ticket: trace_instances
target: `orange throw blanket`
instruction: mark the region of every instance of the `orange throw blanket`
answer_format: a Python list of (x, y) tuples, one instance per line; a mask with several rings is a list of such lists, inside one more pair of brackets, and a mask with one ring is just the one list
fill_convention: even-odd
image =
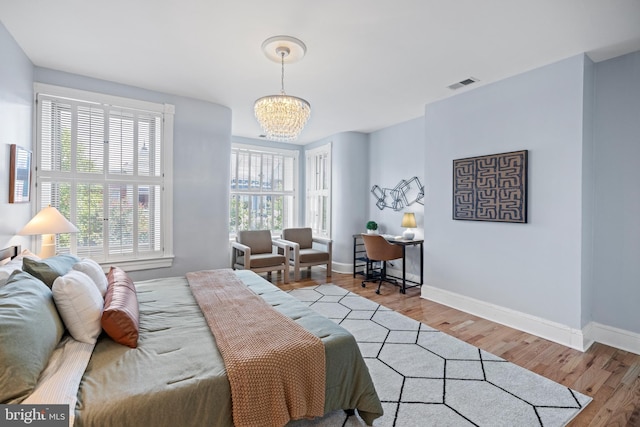
[(325, 353), (322, 341), (291, 319), (275, 310), (259, 296), (254, 293), (229, 269), (187, 273), (188, 282), (214, 336), (224, 361), (231, 387), (233, 419), (235, 427), (249, 427), (283, 426), (291, 420), (321, 416), (324, 414), (325, 385)]

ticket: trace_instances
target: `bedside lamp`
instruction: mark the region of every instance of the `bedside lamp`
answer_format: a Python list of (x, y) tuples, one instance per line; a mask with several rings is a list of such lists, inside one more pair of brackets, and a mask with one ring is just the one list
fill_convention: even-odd
[(411, 229), (417, 227), (414, 213), (410, 212), (408, 213), (404, 213), (402, 220), (401, 227), (408, 228), (403, 233), (403, 238), (407, 240), (411, 240), (415, 237), (415, 233)]
[(42, 235), (42, 244), (40, 258), (48, 258), (55, 255), (56, 238), (56, 234), (78, 232), (79, 230), (70, 222), (54, 207), (48, 206), (40, 211), (37, 215), (32, 218), (18, 234), (21, 235)]

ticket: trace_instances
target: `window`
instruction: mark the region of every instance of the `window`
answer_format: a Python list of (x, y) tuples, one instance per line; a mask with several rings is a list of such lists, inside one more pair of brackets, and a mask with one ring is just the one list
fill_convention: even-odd
[(49, 205), (54, 206), (80, 229), (78, 233), (58, 235), (56, 250), (61, 253), (74, 253), (81, 257), (89, 257), (99, 262), (118, 262), (129, 269), (169, 266), (172, 258), (172, 232), (171, 160), (173, 133), (173, 106), (143, 102), (93, 93), (45, 85), (36, 85), (37, 99), (37, 147), (36, 185), (38, 209)]
[(320, 147), (310, 150), (306, 152), (306, 225), (311, 227), (314, 235), (329, 238), (331, 233), (331, 145), (327, 144)]
[(231, 154), (230, 205), (230, 234), (235, 235), (238, 231), (247, 230), (270, 230), (275, 234), (281, 233), (282, 228), (294, 227), (297, 209), (295, 205), (297, 166), (297, 151), (271, 149), (255, 146), (248, 146), (233, 144)]

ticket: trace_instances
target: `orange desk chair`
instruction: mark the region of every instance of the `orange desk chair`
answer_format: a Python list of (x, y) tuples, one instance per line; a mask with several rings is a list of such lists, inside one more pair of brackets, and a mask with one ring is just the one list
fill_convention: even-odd
[[(375, 294), (380, 294), (380, 288), (383, 281), (397, 285), (386, 278), (386, 262), (389, 261), (402, 258), (403, 254), (401, 246), (395, 245), (387, 242), (385, 238), (379, 235), (362, 234), (362, 236), (367, 257), (371, 262), (382, 262), (382, 266), (379, 279), (378, 287)], [(362, 287), (366, 287), (366, 282), (372, 280), (364, 280), (362, 283)]]

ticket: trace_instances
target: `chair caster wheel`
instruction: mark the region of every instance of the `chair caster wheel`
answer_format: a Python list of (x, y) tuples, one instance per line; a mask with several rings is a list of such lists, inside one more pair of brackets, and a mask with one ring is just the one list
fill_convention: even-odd
[(361, 285), (364, 289), (366, 286), (364, 282), (362, 282)]
[(376, 290), (375, 293), (379, 295), (380, 294), (380, 290)]

